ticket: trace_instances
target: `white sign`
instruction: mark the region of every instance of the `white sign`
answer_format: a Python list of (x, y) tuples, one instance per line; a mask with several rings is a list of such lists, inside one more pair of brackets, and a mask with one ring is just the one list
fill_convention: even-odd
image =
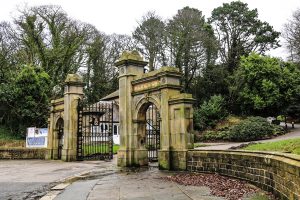
[(31, 128), (27, 128), (26, 146), (28, 148), (45, 148), (47, 147), (47, 143), (48, 129), (46, 128), (41, 128), (29, 127)]
[(27, 137), (34, 137), (35, 133), (35, 127), (31, 127), (27, 128)]

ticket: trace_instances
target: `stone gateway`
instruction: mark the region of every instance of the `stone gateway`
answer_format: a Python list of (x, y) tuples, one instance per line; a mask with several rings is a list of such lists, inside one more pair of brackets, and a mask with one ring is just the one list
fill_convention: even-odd
[(118, 153), (118, 165), (123, 167), (148, 165), (150, 153), (149, 142), (152, 138), (148, 130), (149, 120), (147, 123), (147, 113), (156, 108), (159, 114), (154, 114), (160, 118), (153, 120), (152, 124), (159, 123), (154, 127), (159, 127), (159, 144), (157, 159), (158, 159), (160, 169), (185, 170), (186, 168), (187, 150), (193, 148), (193, 105), (194, 100), (191, 94), (181, 93), (180, 79), (181, 74), (175, 67), (163, 67), (157, 70), (144, 74), (144, 68), (147, 64), (136, 50), (131, 52), (124, 52), (116, 65), (119, 69), (119, 99), (120, 139), (120, 147)]
[[(119, 69), (119, 90), (102, 99), (95, 105), (102, 104), (109, 99), (110, 101), (115, 97), (119, 98), (114, 102), (118, 102), (119, 114), (118, 118), (120, 137), (120, 147), (118, 153), (118, 166), (124, 167), (148, 165), (150, 161), (157, 160), (159, 164), (160, 169), (185, 170), (187, 161), (187, 150), (193, 148), (193, 104), (194, 100), (191, 94), (181, 93), (180, 79), (182, 75), (175, 67), (161, 67), (160, 69), (144, 74), (146, 63), (137, 51), (125, 51), (115, 64)], [(109, 123), (105, 133), (101, 133), (101, 124), (84, 124), (81, 115), (92, 113), (91, 119), (97, 115), (102, 116), (108, 115), (101, 111), (98, 113), (79, 109), (79, 103), (83, 97), (83, 83), (81, 78), (75, 74), (69, 74), (66, 80), (65, 93), (63, 98), (52, 101), (51, 112), (49, 120), (49, 136), (47, 156), (48, 159), (60, 159), (67, 161), (80, 160), (87, 150), (83, 146), (89, 141), (89, 150), (92, 146), (107, 145), (108, 141), (112, 141), (113, 135), (113, 123)], [(101, 135), (105, 134), (106, 139), (86, 141), (86, 138), (94, 138), (93, 134)], [(86, 126), (89, 130), (85, 138), (82, 138), (83, 130)], [(102, 152), (91, 151), (96, 155)], [(110, 144), (108, 150), (112, 149)]]

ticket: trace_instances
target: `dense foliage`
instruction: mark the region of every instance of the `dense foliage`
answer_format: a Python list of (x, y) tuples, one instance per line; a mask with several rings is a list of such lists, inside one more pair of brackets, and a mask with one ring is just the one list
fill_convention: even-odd
[(8, 85), (1, 85), (0, 92), (2, 93), (0, 99), (4, 106), (2, 108), (2, 115), (1, 122), (7, 125), (16, 135), (20, 136), (24, 136), (26, 127), (43, 127), (47, 126), (48, 111), (49, 95), (50, 92), (48, 87), (51, 82), (49, 76), (42, 68), (28, 65), (22, 67), (22, 69), (13, 81)]
[(229, 3), (223, 3), (223, 6), (216, 8), (212, 11), (212, 15), (210, 19), (211, 22), (214, 26), (217, 33), (220, 45), (220, 49), (219, 53), (221, 58), (223, 62), (231, 72), (238, 67), (239, 63), (240, 56), (249, 54), (254, 51), (259, 53), (263, 53), (271, 48), (275, 48), (279, 46), (278, 42), (278, 37), (280, 33), (275, 31), (269, 24), (258, 19), (258, 13), (257, 9), (250, 10), (247, 4), (240, 1), (234, 1)]
[(204, 101), (199, 108), (195, 110), (194, 114), (194, 118), (195, 128), (198, 130), (203, 130), (207, 128), (214, 128), (214, 127), (217, 123), (219, 121), (227, 116), (227, 111), (225, 107), (225, 102), (223, 97), (219, 95), (214, 95), (208, 100), (210, 101)]
[(257, 54), (251, 54), (250, 56), (241, 58), (241, 64), (234, 75), (234, 80), (231, 86), (232, 92), (236, 94), (242, 109), (245, 114), (255, 114), (269, 116), (274, 116), (287, 108), (287, 106), (297, 100), (300, 92), (300, 72), (294, 64), (288, 62), (284, 62), (278, 59), (265, 56), (261, 56)]

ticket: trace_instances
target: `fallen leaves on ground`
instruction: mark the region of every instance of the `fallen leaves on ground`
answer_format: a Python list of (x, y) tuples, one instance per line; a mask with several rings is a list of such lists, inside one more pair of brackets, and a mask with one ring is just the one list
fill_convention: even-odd
[(175, 182), (182, 185), (191, 186), (205, 186), (210, 188), (211, 192), (212, 195), (220, 197), (223, 197), (230, 200), (239, 200), (246, 196), (246, 195), (255, 193), (259, 191), (259, 189), (251, 185), (250, 185), (244, 181), (238, 180), (231, 178), (219, 175), (220, 174), (210, 174), (190, 173), (186, 173), (182, 174), (178, 174), (170, 176), (164, 177), (163, 179)]

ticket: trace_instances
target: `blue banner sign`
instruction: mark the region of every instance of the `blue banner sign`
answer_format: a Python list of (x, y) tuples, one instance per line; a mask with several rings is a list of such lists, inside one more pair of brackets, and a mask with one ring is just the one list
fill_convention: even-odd
[(48, 129), (46, 128), (40, 128), (30, 127), (27, 129), (26, 146), (28, 148), (45, 148), (47, 147), (47, 143)]

